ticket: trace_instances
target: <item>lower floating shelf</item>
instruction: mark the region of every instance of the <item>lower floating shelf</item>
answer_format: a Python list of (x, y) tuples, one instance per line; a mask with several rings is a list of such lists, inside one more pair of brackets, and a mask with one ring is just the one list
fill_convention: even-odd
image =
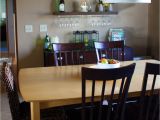
[(119, 13), (117, 11), (113, 11), (111, 12), (53, 12), (53, 15), (115, 15)]

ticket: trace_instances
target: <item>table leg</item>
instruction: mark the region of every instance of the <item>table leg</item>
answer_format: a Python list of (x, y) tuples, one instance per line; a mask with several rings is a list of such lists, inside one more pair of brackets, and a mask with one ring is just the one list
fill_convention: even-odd
[(40, 107), (39, 102), (32, 102), (30, 103), (31, 111), (31, 120), (40, 120)]

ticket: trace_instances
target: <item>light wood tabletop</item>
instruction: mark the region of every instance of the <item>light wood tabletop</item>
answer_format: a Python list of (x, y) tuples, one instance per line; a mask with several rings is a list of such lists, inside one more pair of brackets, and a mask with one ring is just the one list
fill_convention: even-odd
[[(19, 74), (19, 85), (21, 94), (24, 100), (31, 103), (31, 119), (34, 120), (40, 120), (40, 109), (42, 109), (50, 107), (66, 105), (78, 103), (81, 103), (81, 68), (84, 67), (89, 67), (94, 65), (89, 64), (87, 65), (80, 65), (52, 67), (46, 67), (28, 68), (20, 69)], [(133, 75), (129, 90), (129, 96), (138, 96), (141, 90), (142, 83), (145, 66), (146, 61), (147, 62), (156, 63), (160, 63), (160, 61), (154, 60), (142, 60), (138, 61), (129, 61), (121, 62), (121, 66), (125, 66), (135, 62), (136, 66), (135, 71)], [(110, 87), (107, 87), (106, 92), (105, 90), (106, 95), (109, 95), (111, 90), (112, 83), (110, 81)], [(91, 93), (89, 89), (91, 85), (89, 81), (87, 84), (87, 95), (90, 96), (90, 92)], [(102, 88), (98, 87), (96, 89), (96, 95), (99, 96), (100, 94), (101, 89)], [(156, 89), (160, 89), (160, 80), (157, 80), (158, 81), (155, 86)], [(116, 86), (115, 93), (119, 91), (119, 89), (120, 83), (117, 83)], [(148, 81), (147, 89), (150, 89), (152, 81)], [(101, 84), (102, 83), (98, 82), (96, 86), (100, 86)], [(160, 77), (156, 78), (160, 79)]]

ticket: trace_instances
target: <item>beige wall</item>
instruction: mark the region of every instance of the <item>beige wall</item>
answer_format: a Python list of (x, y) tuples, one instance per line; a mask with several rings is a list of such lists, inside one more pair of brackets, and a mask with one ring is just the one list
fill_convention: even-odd
[[(18, 27), (17, 25), (18, 31), (18, 52), (19, 66), (20, 68), (25, 67), (30, 67), (43, 66), (43, 41), (42, 39), (45, 35), (45, 33), (40, 33), (39, 30), (39, 25), (42, 24), (47, 24), (48, 26), (48, 31), (49, 35), (56, 35), (60, 38), (60, 42), (68, 42), (72, 40), (73, 40), (72, 31), (77, 30), (98, 30), (100, 33), (100, 40), (105, 40), (106, 38), (106, 34), (109, 28), (116, 27), (121, 27), (125, 28), (127, 35), (127, 39), (126, 44), (134, 48), (135, 54), (137, 56), (146, 55), (147, 51), (148, 24), (148, 4), (120, 4), (116, 6), (119, 11), (118, 15), (109, 16), (101, 17), (93, 16), (95, 17), (85, 16), (81, 16), (77, 17), (73, 16), (66, 17), (64, 18), (52, 15), (53, 7), (53, 0), (17, 0), (17, 19)], [(59, 24), (61, 20), (66, 20), (67, 22), (71, 20), (76, 21), (80, 22), (78, 27), (61, 28), (60, 29)], [(97, 21), (102, 21), (104, 20), (108, 22), (110, 21), (111, 25), (100, 27), (92, 27), (89, 23), (92, 21)], [(31, 33), (25, 33), (24, 30), (24, 25), (33, 25), (33, 32)], [(66, 0), (67, 11), (71, 11), (72, 9), (71, 3), (77, 0)], [(94, 9), (94, 6), (91, 7)]]

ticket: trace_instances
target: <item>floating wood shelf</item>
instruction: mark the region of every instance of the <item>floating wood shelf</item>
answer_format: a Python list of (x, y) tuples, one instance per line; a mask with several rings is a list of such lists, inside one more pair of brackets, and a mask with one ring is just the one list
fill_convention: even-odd
[(114, 12), (54, 12), (53, 15), (115, 15), (119, 13), (116, 11), (112, 11)]

